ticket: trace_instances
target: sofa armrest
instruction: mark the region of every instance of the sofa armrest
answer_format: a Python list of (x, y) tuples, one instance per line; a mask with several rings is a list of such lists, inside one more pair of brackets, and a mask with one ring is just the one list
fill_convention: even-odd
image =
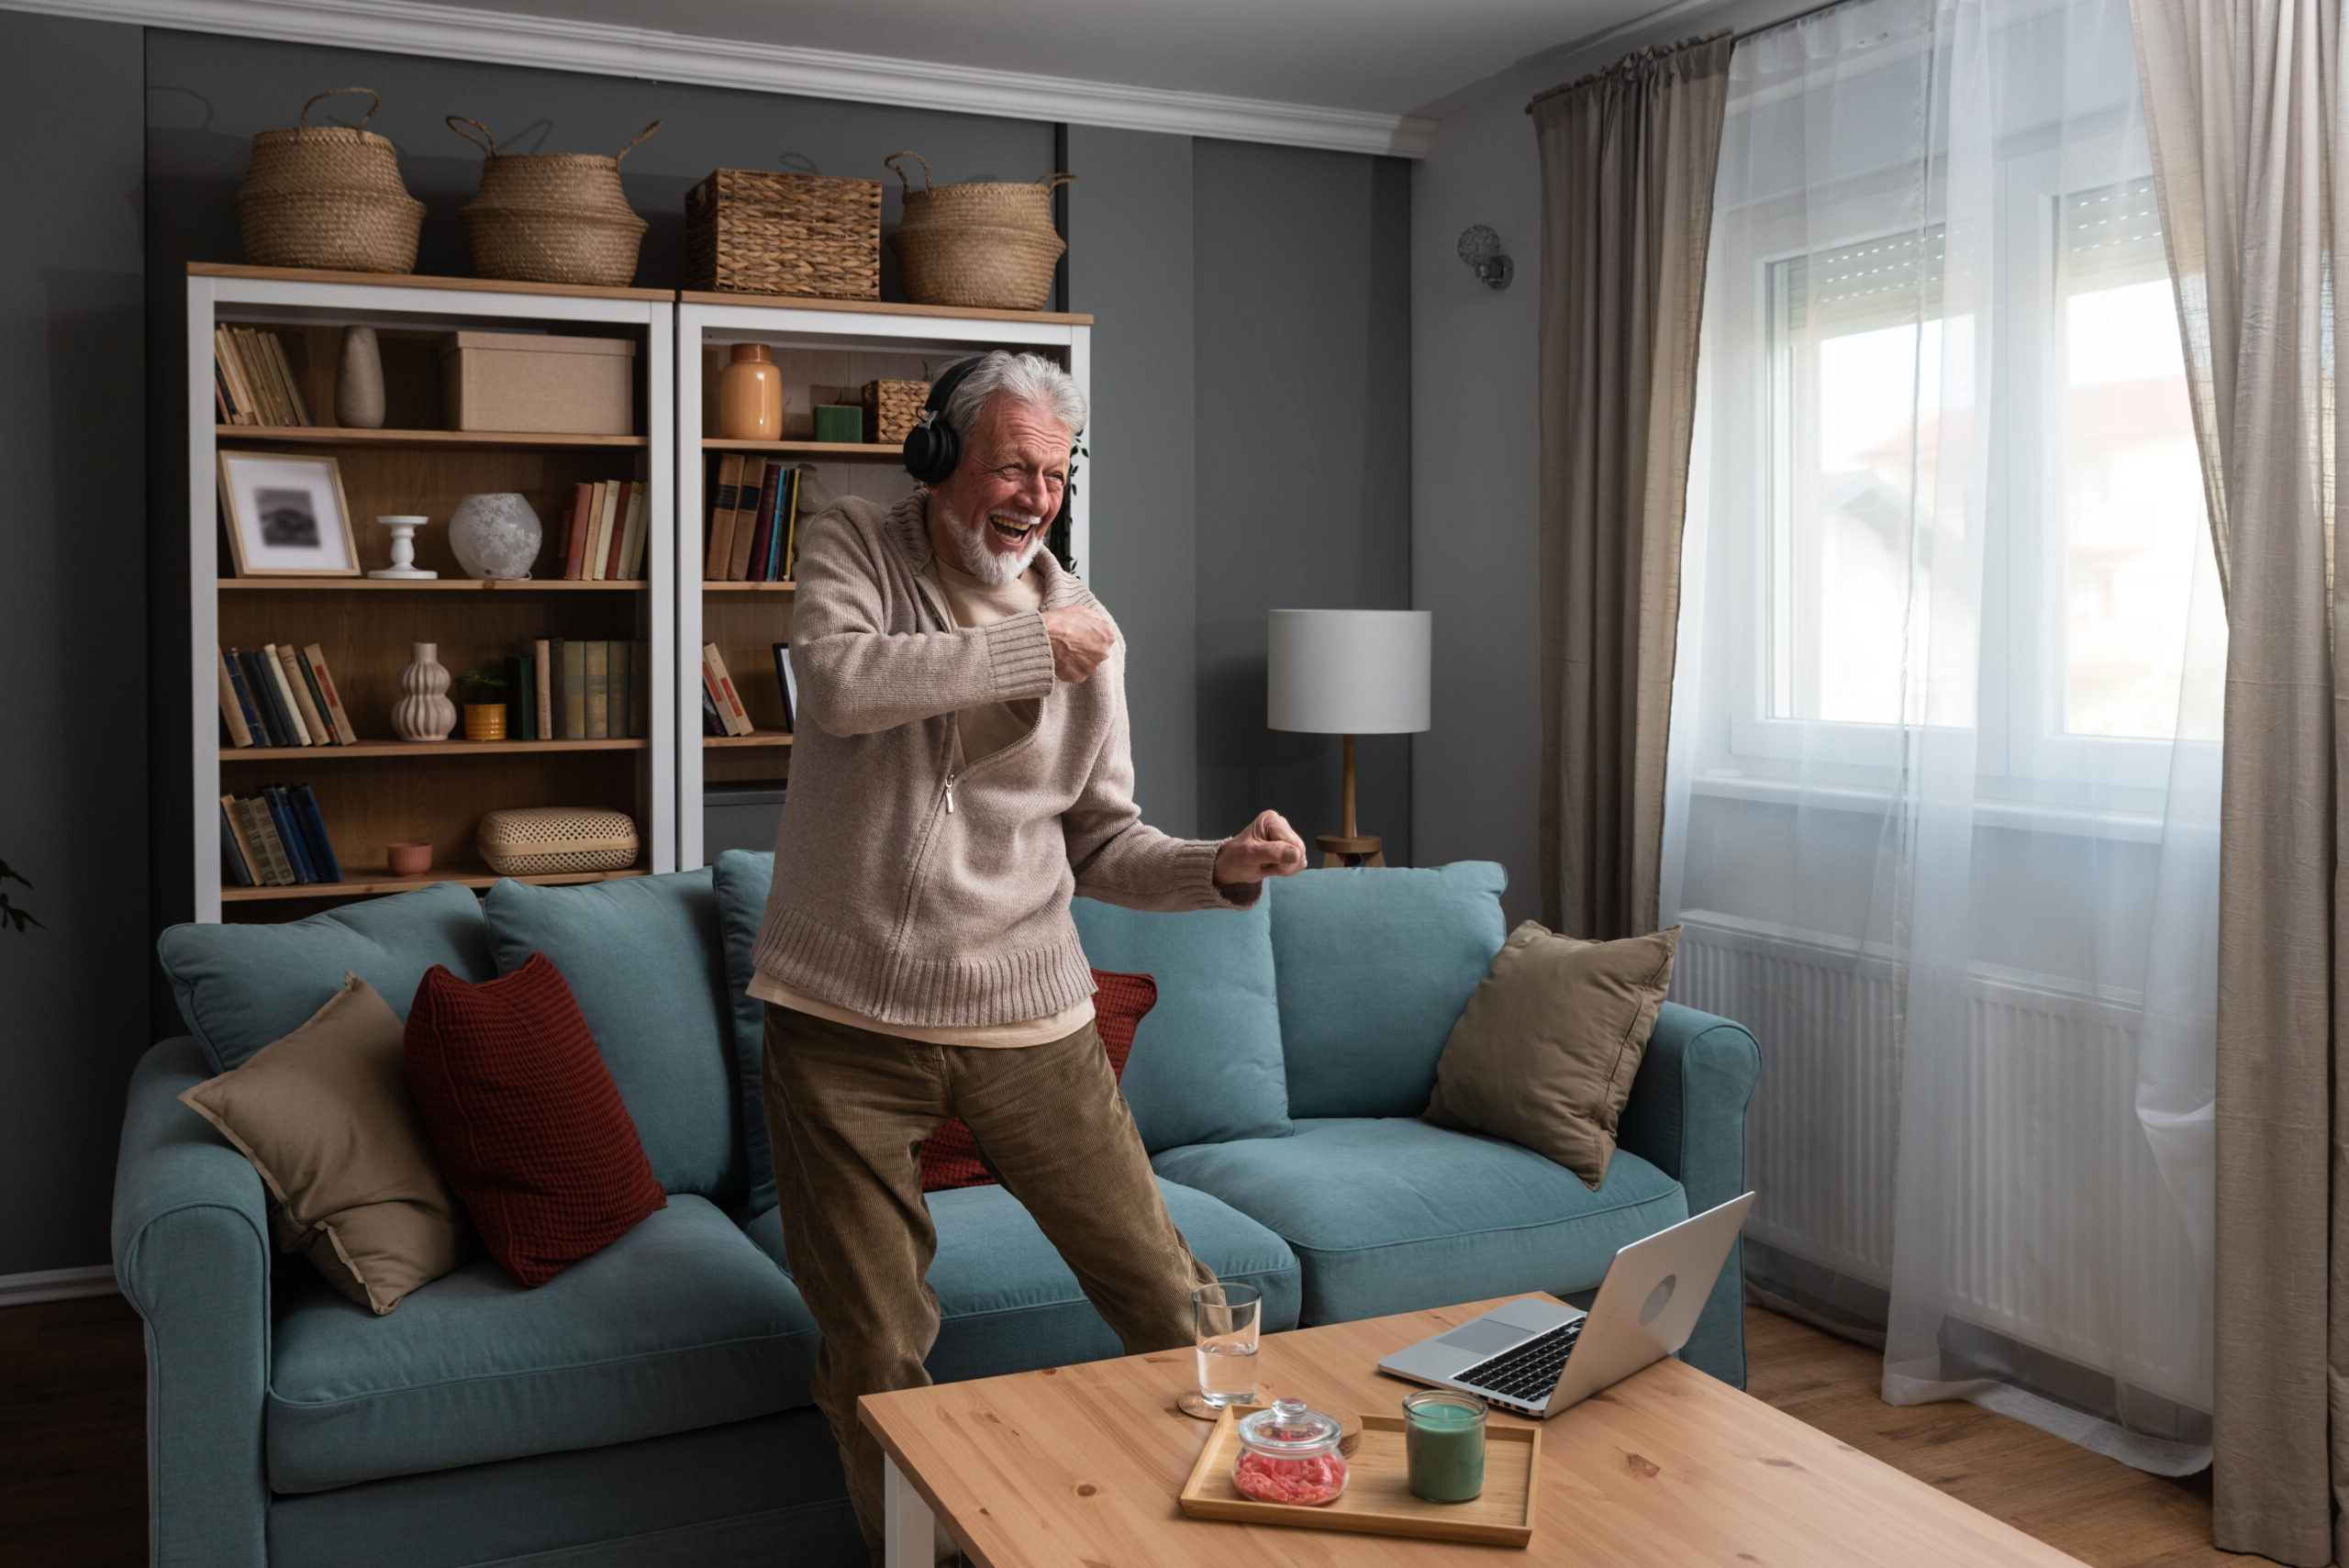
[(210, 1075), (193, 1040), (179, 1037), (151, 1047), (134, 1070), (113, 1192), (112, 1247), (117, 1282), (146, 1325), (150, 1558), (152, 1564), (257, 1567), (266, 1562), (263, 1407), (268, 1372), (272, 1253), (262, 1184), (249, 1162), (174, 1096)]
[[(1730, 1020), (1667, 1002), (1660, 1007), (1645, 1054), (1619, 1125), (1618, 1146), (1637, 1154), (1682, 1183), (1692, 1215), (1731, 1201), (1745, 1190), (1745, 1116), (1762, 1066), (1760, 1049), (1749, 1031)], [(1742, 1328), (1743, 1280), (1741, 1242), (1731, 1252), (1682, 1358), (1739, 1388), (1746, 1383)]]

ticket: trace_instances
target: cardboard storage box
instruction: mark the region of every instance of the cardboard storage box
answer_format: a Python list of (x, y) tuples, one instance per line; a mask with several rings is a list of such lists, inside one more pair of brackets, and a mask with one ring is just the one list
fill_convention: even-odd
[(632, 339), (462, 331), (451, 334), (440, 348), (443, 422), (451, 430), (633, 436), (633, 367), (636, 346)]

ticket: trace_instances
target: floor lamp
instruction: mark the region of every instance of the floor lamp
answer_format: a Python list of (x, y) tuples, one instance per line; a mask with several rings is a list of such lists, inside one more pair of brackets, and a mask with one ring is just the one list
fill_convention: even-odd
[(1357, 833), (1355, 815), (1355, 737), (1362, 734), (1414, 733), (1430, 729), (1431, 612), (1414, 611), (1275, 609), (1270, 612), (1268, 630), (1268, 724), (1275, 729), (1343, 736), (1343, 831), (1316, 836), (1327, 866), (1385, 866), (1382, 839)]

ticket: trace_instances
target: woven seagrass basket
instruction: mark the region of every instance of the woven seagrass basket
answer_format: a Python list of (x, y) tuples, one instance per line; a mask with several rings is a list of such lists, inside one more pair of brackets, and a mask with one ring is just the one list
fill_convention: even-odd
[(448, 125), (484, 151), (482, 182), (474, 199), (462, 209), (476, 272), (484, 279), (624, 287), (634, 279), (645, 222), (629, 207), (619, 179), (618, 161), (662, 124), (656, 120), (613, 156), (577, 154), (500, 154), (487, 128), (465, 117), (449, 116)]
[(689, 289), (865, 300), (879, 299), (881, 181), (719, 168), (686, 194)]
[(477, 849), (491, 869), (503, 876), (619, 870), (633, 866), (640, 847), (635, 823), (627, 814), (610, 809), (550, 806), (493, 810), (483, 817), (476, 829)]
[[(1038, 310), (1049, 300), (1053, 271), (1066, 246), (1053, 226), (1051, 208), (1052, 191), (1076, 177), (1066, 173), (1047, 174), (1031, 184), (978, 182), (933, 186), (927, 163), (918, 152), (899, 152), (884, 161), (905, 186), (903, 223), (888, 237), (910, 302), (968, 307)], [(914, 192), (897, 160), (912, 156), (925, 170), (925, 190)]]
[(877, 380), (865, 384), (861, 395), (864, 413), (863, 437), (866, 441), (901, 445), (919, 417), (930, 395), (931, 384), (926, 381)]
[[(247, 176), (235, 199), (245, 259), (252, 264), (383, 273), (409, 273), (414, 269), (425, 205), (407, 194), (398, 170), (395, 150), (388, 139), (362, 128), (381, 101), (370, 88), (349, 87), (318, 94), (305, 104), (296, 127), (263, 131), (253, 136)], [(359, 127), (306, 125), (309, 110), (325, 96), (363, 92), (373, 100)]]

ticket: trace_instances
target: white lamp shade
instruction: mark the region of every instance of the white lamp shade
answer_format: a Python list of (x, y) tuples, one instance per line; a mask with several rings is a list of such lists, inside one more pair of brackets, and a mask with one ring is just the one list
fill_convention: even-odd
[(1411, 733), (1430, 729), (1431, 613), (1423, 611), (1275, 609), (1268, 614), (1268, 723), (1273, 729), (1336, 734)]

